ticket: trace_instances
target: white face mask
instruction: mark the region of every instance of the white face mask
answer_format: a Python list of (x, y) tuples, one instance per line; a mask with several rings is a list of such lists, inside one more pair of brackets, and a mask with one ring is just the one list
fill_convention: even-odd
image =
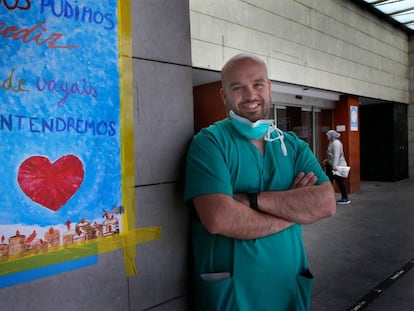
[[(284, 139), (283, 132), (274, 125), (274, 120), (270, 119), (263, 119), (253, 122), (247, 119), (236, 114), (232, 111), (229, 111), (229, 115), (231, 122), (234, 127), (241, 135), (250, 139), (258, 139), (264, 136), (264, 140), (267, 141), (272, 142), (276, 140), (281, 140), (281, 148), (284, 156), (287, 156), (287, 151), (286, 147), (284, 143)], [(277, 137), (272, 138), (271, 135), (274, 132), (278, 133)]]

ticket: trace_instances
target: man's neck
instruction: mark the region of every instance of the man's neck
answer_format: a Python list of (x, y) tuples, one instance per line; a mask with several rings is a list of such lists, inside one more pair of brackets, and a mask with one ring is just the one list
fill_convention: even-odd
[(264, 154), (265, 144), (264, 138), (259, 138), (261, 139), (249, 139), (249, 141), (257, 147), (259, 151), (262, 155)]

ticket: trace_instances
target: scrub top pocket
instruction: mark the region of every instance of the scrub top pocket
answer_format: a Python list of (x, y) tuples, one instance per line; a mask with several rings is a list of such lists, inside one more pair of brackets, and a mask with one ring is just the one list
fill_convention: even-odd
[(295, 310), (296, 311), (306, 311), (310, 310), (311, 302), (311, 292), (314, 279), (313, 276), (309, 270), (306, 270), (306, 271), (297, 277), (297, 304)]
[(233, 280), (232, 276), (222, 279), (223, 273), (205, 273), (198, 276), (197, 280), (198, 284), (200, 290), (198, 292), (200, 296), (198, 297), (199, 305), (197, 306), (197, 310), (209, 311), (213, 310), (228, 311), (236, 311), (235, 306), (233, 287)]

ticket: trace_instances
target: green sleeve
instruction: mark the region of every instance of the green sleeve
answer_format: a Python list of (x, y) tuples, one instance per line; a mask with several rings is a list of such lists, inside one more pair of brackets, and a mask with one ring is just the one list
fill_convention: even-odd
[(232, 195), (233, 193), (231, 183), (231, 179), (228, 167), (226, 163), (225, 154), (223, 144), (216, 140), (214, 136), (207, 131), (202, 131), (194, 137), (191, 143), (187, 154), (185, 174), (185, 191), (184, 198), (185, 202), (197, 196), (206, 194), (221, 193)]

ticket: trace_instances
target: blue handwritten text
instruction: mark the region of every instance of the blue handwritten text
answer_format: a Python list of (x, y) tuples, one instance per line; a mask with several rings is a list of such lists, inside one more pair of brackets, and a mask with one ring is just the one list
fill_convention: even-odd
[(93, 86), (89, 85), (86, 79), (82, 79), (80, 83), (76, 82), (70, 83), (66, 81), (58, 80), (49, 80), (38, 77), (36, 85), (38, 91), (43, 92), (45, 91), (58, 93), (62, 93), (65, 95), (58, 101), (58, 106), (64, 105), (70, 94), (76, 94), (93, 97), (94, 98), (98, 97), (98, 92)]
[(112, 13), (103, 13), (97, 10), (84, 6), (78, 5), (76, 0), (75, 3), (65, 0), (56, 1), (54, 0), (41, 0), (41, 14), (48, 10), (55, 16), (73, 20), (92, 24), (103, 25), (103, 29), (111, 30), (115, 28), (114, 17)]
[(70, 133), (82, 135), (103, 136), (112, 136), (116, 135), (116, 121), (96, 120), (86, 120), (69, 117), (65, 118), (60, 117), (54, 118), (44, 118), (31, 116), (6, 114), (0, 114), (0, 131), (28, 131), (32, 133)]

